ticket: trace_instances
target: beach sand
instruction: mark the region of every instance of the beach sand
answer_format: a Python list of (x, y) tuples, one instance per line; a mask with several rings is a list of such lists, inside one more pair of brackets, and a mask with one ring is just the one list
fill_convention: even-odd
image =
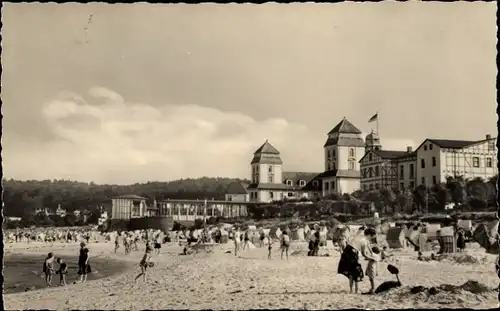
[[(256, 248), (242, 252), (237, 257), (225, 251), (233, 249), (229, 243), (208, 253), (204, 252), (180, 257), (181, 247), (175, 244), (163, 245), (162, 254), (153, 257), (156, 266), (151, 269), (146, 284), (141, 281), (133, 282), (134, 277), (140, 272), (138, 264), (142, 255), (143, 245), (140, 251), (124, 257), (122, 247), (118, 255), (113, 254), (113, 243), (97, 243), (89, 245), (92, 256), (102, 259), (119, 260), (128, 266), (121, 274), (90, 281), (86, 283), (4, 295), (5, 309), (128, 309), (132, 310), (147, 309), (216, 309), (291, 308), (295, 309), (356, 308), (384, 309), (389, 308), (498, 308), (496, 287), (499, 283), (495, 273), (495, 256), (482, 253), (476, 263), (467, 263), (456, 264), (454, 259), (429, 262), (418, 262), (414, 253), (396, 252), (398, 261), (393, 262), (400, 270), (400, 277), (403, 287), (380, 295), (348, 294), (348, 278), (336, 273), (340, 254), (330, 247), (330, 257), (306, 257), (306, 243), (293, 243), (288, 261), (280, 259), (280, 252), (274, 249), (272, 260), (267, 260), (267, 250)], [(419, 285), (429, 287), (443, 284), (460, 285), (470, 280), (477, 281), (491, 288), (485, 293), (475, 294), (467, 291), (441, 292), (435, 295), (409, 293), (410, 287)], [(60, 245), (56, 243), (52, 246), (29, 244), (6, 244), (6, 252), (20, 254), (40, 254), (52, 251), (58, 254), (76, 254), (79, 245)], [(396, 279), (387, 271), (385, 263), (380, 263), (377, 283)], [(360, 291), (365, 293), (370, 287), (366, 278), (360, 285)]]

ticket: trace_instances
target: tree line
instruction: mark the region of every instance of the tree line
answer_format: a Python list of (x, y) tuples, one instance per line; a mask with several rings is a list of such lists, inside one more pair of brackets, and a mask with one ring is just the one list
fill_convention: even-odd
[(22, 181), (11, 179), (3, 179), (3, 189), (4, 215), (14, 217), (25, 217), (33, 214), (37, 209), (47, 208), (53, 213), (59, 205), (69, 213), (78, 210), (86, 210), (92, 213), (97, 213), (101, 206), (106, 209), (110, 207), (112, 198), (121, 195), (134, 194), (142, 196), (150, 200), (177, 199), (209, 199), (224, 200), (227, 187), (233, 182), (245, 182), (245, 180), (229, 178), (215, 178), (204, 177), (196, 179), (183, 179), (167, 182), (156, 182), (138, 183), (130, 185), (99, 185), (92, 182), (88, 183), (65, 180), (34, 180)]

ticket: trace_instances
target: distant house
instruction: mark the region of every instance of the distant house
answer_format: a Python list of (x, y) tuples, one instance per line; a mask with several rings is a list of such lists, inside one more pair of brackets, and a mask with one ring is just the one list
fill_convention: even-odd
[(60, 207), (62, 206), (58, 205), (58, 207), (56, 211), (56, 215), (60, 217), (65, 217), (67, 213), (68, 212), (64, 209)]
[(48, 216), (52, 214), (49, 209), (49, 208), (44, 207), (42, 208), (38, 208), (36, 209), (34, 214), (37, 215), (43, 215)]
[(225, 200), (227, 201), (242, 202), (248, 202), (249, 200), (249, 195), (246, 189), (249, 185), (244, 183), (238, 182), (234, 182), (229, 185), (225, 195)]

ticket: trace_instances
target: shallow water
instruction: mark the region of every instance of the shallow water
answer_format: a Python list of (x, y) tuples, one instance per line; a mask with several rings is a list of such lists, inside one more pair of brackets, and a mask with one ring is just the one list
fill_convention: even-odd
[[(5, 254), (4, 261), (4, 294), (14, 293), (29, 290), (35, 290), (47, 287), (42, 270), (43, 263), (47, 255), (39, 255)], [(125, 269), (127, 264), (114, 260), (98, 258), (90, 258), (90, 264), (92, 268), (92, 273), (88, 275), (87, 281), (90, 281), (105, 277), (108, 277), (119, 273)], [(64, 255), (63, 259), (68, 265), (68, 273), (66, 276), (66, 282), (70, 284), (79, 279), (78, 270), (78, 256), (69, 257)], [(59, 286), (59, 275), (53, 275), (52, 286)], [(58, 264), (54, 264), (55, 268), (58, 269)]]

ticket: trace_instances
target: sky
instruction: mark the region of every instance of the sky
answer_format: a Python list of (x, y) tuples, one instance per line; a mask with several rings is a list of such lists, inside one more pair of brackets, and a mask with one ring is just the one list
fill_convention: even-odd
[(285, 170), (323, 172), (323, 145), (329, 132), (344, 116), (366, 134), (376, 127), (367, 120), (378, 110), (380, 135), (384, 149), (405, 150), (409, 144), (415, 148), (426, 138), (481, 140), (488, 134), (496, 135), (496, 6), (494, 2), (384, 2), (375, 3), (299, 4), (198, 4), (155, 5), (151, 4), (38, 4), (3, 4), (2, 109), (3, 119), (2, 152), (4, 177), (19, 179), (69, 179), (87, 182), (124, 184), (212, 176), (249, 178), (252, 153), (267, 139), (280, 151)]

